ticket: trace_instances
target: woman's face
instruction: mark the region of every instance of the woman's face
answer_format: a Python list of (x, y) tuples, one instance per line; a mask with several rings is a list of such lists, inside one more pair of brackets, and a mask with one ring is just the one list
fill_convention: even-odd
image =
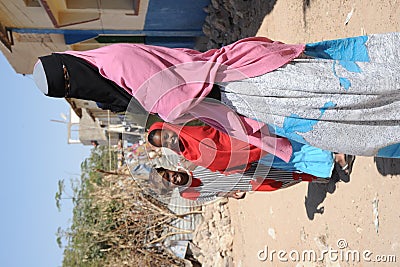
[(170, 130), (166, 129), (162, 129), (164, 130), (157, 130), (153, 137), (153, 144), (158, 147), (166, 147), (174, 151), (178, 152), (180, 151), (179, 140), (178, 135), (174, 132)]
[(165, 170), (163, 174), (162, 173), (162, 178), (172, 184), (176, 186), (180, 186), (185, 185), (188, 183), (189, 177), (187, 173), (177, 172), (175, 171)]

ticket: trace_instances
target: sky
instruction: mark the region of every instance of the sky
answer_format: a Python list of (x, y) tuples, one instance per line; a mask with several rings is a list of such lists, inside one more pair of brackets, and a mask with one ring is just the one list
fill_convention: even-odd
[(36, 87), (30, 75), (24, 76), (15, 72), (4, 56), (0, 52), (0, 88), (2, 99), (0, 106), (3, 117), (1, 126), (0, 137), (2, 150), (1, 163), (1, 175), (0, 200), (2, 212), (0, 223), (0, 266), (15, 267), (48, 267), (61, 266), (63, 252), (56, 243), (56, 233), (58, 227), (65, 228), (71, 224), (72, 210), (72, 204), (68, 199), (62, 202), (61, 213), (57, 209), (54, 196), (58, 189), (58, 180), (65, 179), (67, 188), (70, 178), (78, 178), (80, 174), (80, 163), (89, 156), (91, 147), (78, 144), (67, 144), (67, 124), (53, 122), (49, 120), (62, 120), (60, 113), (68, 114), (69, 106), (65, 100), (45, 97)]

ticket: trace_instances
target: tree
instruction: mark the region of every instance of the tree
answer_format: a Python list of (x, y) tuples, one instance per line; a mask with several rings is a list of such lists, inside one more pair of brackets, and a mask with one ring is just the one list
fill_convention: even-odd
[[(65, 242), (63, 263), (63, 267), (88, 266), (182, 266), (183, 262), (159, 245), (169, 235), (164, 233), (169, 227), (170, 221), (183, 219), (184, 215), (176, 215), (161, 204), (143, 193), (141, 189), (131, 177), (127, 169), (122, 173), (107, 169), (111, 159), (112, 165), (116, 167), (116, 155), (111, 153), (105, 148), (92, 149), (91, 155), (81, 163), (82, 174), (79, 181), (73, 181), (71, 198), (74, 204), (72, 223), (70, 227), (64, 230), (59, 228), (56, 234), (57, 242), (60, 246)], [(56, 197), (56, 205), (60, 205), (59, 203), (65, 190), (64, 183), (61, 179)]]

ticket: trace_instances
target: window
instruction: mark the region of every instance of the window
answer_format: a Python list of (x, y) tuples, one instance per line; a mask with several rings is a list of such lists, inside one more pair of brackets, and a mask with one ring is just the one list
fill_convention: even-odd
[(39, 7), (41, 6), (39, 2), (39, 0), (24, 0), (25, 5), (28, 7)]
[(11, 53), (12, 49), (13, 48), (11, 48), (14, 43), (13, 42), (13, 37), (12, 32), (2, 25), (0, 21), (0, 40), (2, 44), (4, 44)]
[(84, 0), (86, 1), (78, 0), (67, 0), (66, 3), (68, 9), (96, 9), (111, 10), (115, 9), (122, 10), (132, 10), (137, 14), (138, 12), (139, 0)]

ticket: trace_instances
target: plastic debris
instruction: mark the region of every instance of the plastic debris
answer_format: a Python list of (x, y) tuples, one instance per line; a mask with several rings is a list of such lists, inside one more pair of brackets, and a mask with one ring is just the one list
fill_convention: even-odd
[(361, 35), (367, 35), (366, 32), (366, 31), (362, 26), (361, 31)]
[(315, 243), (320, 251), (327, 250), (328, 248), (328, 244), (327, 246), (326, 239), (327, 237), (324, 235), (320, 235), (322, 236), (316, 237), (314, 239)]
[(379, 217), (378, 206), (378, 202), (379, 202), (377, 194), (376, 194), (372, 202), (373, 210), (373, 220), (375, 228), (376, 233), (378, 233), (379, 229)]
[(306, 235), (305, 230), (303, 226), (300, 232), (300, 237), (303, 242), (305, 242), (307, 238), (307, 233)]
[(275, 230), (273, 228), (269, 228), (268, 231), (268, 233), (272, 238), (273, 239), (275, 240), (276, 238)]
[(344, 23), (344, 25), (347, 25), (349, 22), (353, 14), (354, 10), (354, 8), (352, 8), (352, 10), (348, 13)]

